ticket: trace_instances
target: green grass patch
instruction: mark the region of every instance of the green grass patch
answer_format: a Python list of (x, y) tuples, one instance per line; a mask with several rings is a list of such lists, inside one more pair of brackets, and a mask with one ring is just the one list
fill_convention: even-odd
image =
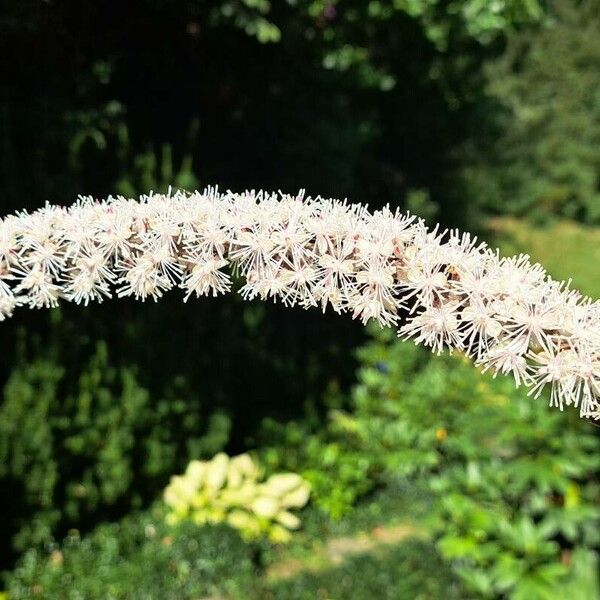
[(270, 600), (282, 599), (291, 600), (340, 599), (367, 600), (376, 599), (385, 600), (410, 600), (441, 599), (448, 600), (464, 598), (458, 585), (447, 566), (442, 563), (432, 544), (422, 540), (410, 540), (398, 546), (381, 546), (375, 552), (355, 555), (334, 567), (318, 573), (304, 572), (271, 585), (264, 597)]

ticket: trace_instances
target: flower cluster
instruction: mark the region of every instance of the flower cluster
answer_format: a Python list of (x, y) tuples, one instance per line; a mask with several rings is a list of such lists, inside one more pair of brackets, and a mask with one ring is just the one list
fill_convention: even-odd
[(246, 299), (271, 299), (289, 306), (331, 308), (337, 312), (347, 312), (364, 323), (374, 320), (385, 326), (397, 326), (400, 335), (427, 346), (438, 353), (447, 348), (463, 351), (485, 370), (510, 374), (536, 398), (547, 384), (551, 387), (551, 404), (561, 409), (567, 404), (579, 407), (581, 415), (600, 420), (600, 304), (551, 279), (539, 264), (531, 264), (527, 256), (504, 257), (465, 233), (428, 229), (420, 219), (385, 208), (371, 213), (365, 206), (333, 200), (252, 191), (239, 194), (209, 188), (203, 192), (143, 196), (139, 201), (118, 197), (100, 201), (83, 197), (72, 207), (47, 206), (33, 213), (19, 213), (0, 220), (0, 321), (12, 315), (16, 306), (53, 307), (62, 299), (84, 304), (117, 295), (156, 300), (176, 286), (183, 290), (184, 298), (224, 294), (232, 289), (232, 276), (244, 280), (239, 293)]
[(174, 475), (164, 492), (164, 500), (168, 509), (167, 522), (174, 525), (189, 518), (198, 524), (227, 522), (231, 527), (239, 530), (245, 539), (256, 539), (264, 535), (274, 542), (288, 542), (291, 538), (290, 531), (300, 528), (300, 519), (290, 511), (305, 507), (310, 497), (310, 486), (300, 475), (293, 473), (279, 473), (271, 475), (266, 481), (261, 481), (261, 473), (258, 465), (247, 453), (232, 457), (220, 452), (209, 461), (192, 460), (183, 475)]

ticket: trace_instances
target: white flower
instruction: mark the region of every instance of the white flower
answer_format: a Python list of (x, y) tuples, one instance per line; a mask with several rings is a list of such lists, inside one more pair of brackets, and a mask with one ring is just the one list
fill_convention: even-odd
[(101, 201), (83, 197), (68, 209), (47, 205), (32, 214), (22, 212), (0, 219), (0, 322), (11, 316), (18, 306), (55, 307), (60, 299), (84, 304), (110, 297), (115, 286), (118, 296), (159, 299), (168, 289), (181, 288), (186, 301), (192, 296), (225, 294), (233, 287), (229, 270), (246, 278), (239, 291), (244, 298), (278, 299), (288, 306), (332, 308), (366, 322), (373, 319), (383, 326), (400, 325), (399, 333), (440, 353), (444, 348), (464, 350), (486, 370), (512, 375), (517, 383), (529, 386), (534, 397), (550, 385), (552, 406), (579, 405), (580, 414), (600, 419), (600, 302), (586, 298), (563, 283), (552, 281), (540, 265), (531, 263), (526, 255), (505, 258), (464, 232), (429, 230), (422, 220), (386, 208), (370, 213), (365, 206), (332, 200), (305, 198), (303, 190), (295, 196), (251, 191), (239, 194), (208, 188), (203, 192), (154, 194), (135, 200), (115, 196)]
[(107, 258), (98, 248), (80, 248), (80, 252), (74, 260), (74, 266), (66, 269), (64, 292), (65, 298), (78, 304), (83, 302), (86, 307), (90, 300), (102, 301), (104, 297), (111, 298), (110, 286), (115, 280), (115, 276), (107, 265)]
[(499, 372), (506, 375), (509, 374), (513, 376), (518, 387), (522, 384), (531, 385), (531, 379), (528, 372), (528, 365), (525, 357), (514, 344), (503, 342), (493, 347), (478, 360), (477, 364), (483, 366), (482, 372), (484, 373), (489, 369), (493, 369), (495, 378)]
[(433, 353), (440, 354), (446, 347), (462, 349), (462, 345), (456, 304), (446, 304), (439, 307), (430, 307), (410, 320), (407, 324), (400, 329), (400, 334), (408, 338), (414, 338), (415, 343), (421, 343), (432, 348)]
[(342, 240), (336, 235), (336, 239), (328, 244), (328, 252), (318, 257), (317, 262), (316, 283), (314, 292), (315, 296), (321, 303), (324, 312), (329, 302), (336, 312), (340, 312), (344, 304), (353, 290), (354, 278), (356, 271), (355, 264), (352, 258), (354, 247), (353, 241)]
[(552, 303), (548, 304), (544, 300), (534, 304), (530, 303), (513, 305), (504, 315), (506, 335), (508, 339), (516, 340), (528, 347), (534, 343), (540, 346), (547, 351), (553, 339), (553, 334), (561, 327), (562, 321), (559, 307)]
[(36, 264), (31, 269), (19, 270), (15, 270), (15, 273), (22, 276), (19, 284), (15, 287), (15, 291), (19, 293), (24, 292), (23, 297), (27, 299), (28, 304), (33, 308), (43, 308), (56, 307), (61, 291), (60, 287), (53, 282), (51, 277), (41, 266)]
[(469, 354), (473, 353), (477, 360), (493, 346), (502, 333), (503, 329), (502, 325), (496, 317), (495, 311), (492, 305), (488, 304), (484, 304), (476, 294), (472, 299), (471, 303), (464, 308), (460, 313), (465, 351)]
[(286, 259), (280, 270), (280, 278), (285, 284), (281, 292), (282, 302), (286, 305), (293, 306), (297, 303), (306, 308), (318, 305), (313, 292), (315, 283), (317, 279), (317, 269), (309, 262), (305, 262), (302, 260), (294, 259), (290, 262)]
[(494, 281), (491, 287), (491, 291), (500, 298), (510, 298), (515, 302), (534, 303), (543, 298), (545, 288), (544, 284), (546, 277), (545, 269), (538, 264), (531, 264), (527, 255), (521, 254), (515, 257), (499, 258), (489, 264), (490, 273)]
[(244, 230), (237, 232), (231, 242), (232, 249), (230, 252), (230, 257), (232, 261), (239, 265), (240, 271), (244, 276), (250, 272), (261, 273), (274, 261), (274, 253), (275, 243), (268, 228), (257, 226), (250, 230)]
[(0, 280), (0, 322), (12, 316), (14, 310), (18, 304), (18, 300), (7, 286), (5, 288)]
[(565, 395), (565, 403), (577, 406), (579, 401), (581, 415), (598, 419), (600, 416), (600, 353), (598, 347), (594, 353), (587, 348), (576, 348), (573, 353), (573, 361), (574, 373), (564, 380), (562, 390)]
[(570, 392), (565, 393), (564, 386), (573, 386), (577, 373), (577, 355), (572, 351), (562, 351), (556, 346), (551, 346), (544, 351), (537, 353), (528, 353), (531, 360), (530, 368), (533, 384), (528, 393), (537, 398), (546, 384), (551, 384), (551, 392), (550, 405), (555, 406), (563, 410), (563, 398), (567, 398), (567, 404), (572, 396)]
[(372, 318), (385, 326), (394, 325), (398, 319), (397, 313), (400, 308), (405, 308), (397, 300), (397, 287), (394, 280), (395, 267), (382, 257), (372, 259), (363, 269), (355, 273), (356, 291), (348, 295), (349, 304), (353, 309), (353, 318), (360, 318), (364, 325)]
[(12, 264), (16, 263), (17, 253), (19, 248), (17, 227), (21, 220), (16, 217), (8, 217), (0, 222), (0, 277), (2, 276), (1, 273), (9, 270)]
[(198, 256), (193, 259), (189, 259), (192, 265), (191, 270), (184, 278), (180, 286), (187, 291), (184, 300), (186, 302), (193, 293), (196, 297), (212, 295), (213, 297), (228, 292), (231, 286), (231, 279), (227, 274), (220, 270), (228, 264), (227, 260), (211, 257)]
[(173, 287), (171, 281), (162, 274), (158, 264), (151, 256), (142, 255), (134, 257), (130, 262), (124, 263), (119, 263), (117, 266), (122, 275), (119, 280), (123, 284), (117, 291), (119, 297), (132, 296), (143, 301), (150, 297), (157, 301), (163, 294), (163, 292)]

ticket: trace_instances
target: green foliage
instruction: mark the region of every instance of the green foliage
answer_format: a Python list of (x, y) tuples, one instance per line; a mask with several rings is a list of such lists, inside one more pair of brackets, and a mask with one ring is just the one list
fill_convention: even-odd
[(425, 542), (412, 540), (396, 547), (386, 548), (374, 555), (358, 555), (351, 558), (338, 567), (332, 567), (321, 572), (302, 573), (288, 580), (271, 585), (263, 597), (269, 600), (312, 600), (316, 598), (350, 598), (358, 600), (371, 600), (375, 598), (386, 600), (410, 599), (419, 600), (433, 599), (446, 600), (463, 599), (460, 588), (431, 545)]
[[(273, 546), (265, 542), (249, 545), (232, 529), (224, 525), (205, 525), (200, 527), (188, 521), (172, 526), (167, 525), (162, 507), (158, 505), (147, 511), (131, 515), (117, 523), (100, 525), (93, 533), (81, 537), (75, 530), (60, 544), (42, 550), (30, 550), (20, 559), (17, 568), (6, 578), (10, 600), (29, 598), (102, 600), (109, 598), (132, 600), (220, 598), (265, 600), (328, 597), (349, 597), (368, 600), (376, 594), (386, 598), (461, 598), (459, 582), (441, 561), (431, 542), (409, 536), (393, 544), (380, 544), (357, 553), (348, 534), (362, 532), (357, 539), (364, 539), (364, 532), (381, 523), (382, 517), (406, 518), (397, 512), (402, 503), (415, 501), (412, 495), (396, 491), (381, 495), (360, 507), (345, 524), (327, 522), (313, 509), (306, 509), (311, 531), (300, 531), (290, 544)], [(318, 549), (327, 539), (338, 548), (346, 547), (349, 553), (334, 559)], [(301, 557), (311, 562), (312, 568), (305, 569)]]
[[(349, 195), (373, 202), (400, 202), (408, 187), (430, 186), (427, 174), (446, 175), (448, 151), (461, 140), (465, 129), (457, 118), (457, 109), (469, 105), (477, 94), (481, 62), (510, 31), (544, 19), (542, 0), (457, 0), (449, 3), (438, 0), (284, 0), (191, 0), (185, 3), (157, 0), (106, 6), (87, 0), (75, 4), (24, 2), (5, 4), (0, 13), (0, 34), (26, 69), (4, 59), (10, 90), (0, 96), (0, 112), (4, 123), (0, 169), (0, 192), (4, 211), (37, 205), (48, 199), (66, 202), (80, 193), (99, 195), (164, 189), (170, 185), (195, 186), (200, 182), (238, 187), (306, 188), (312, 193)], [(100, 26), (108, 34), (93, 45), (83, 41)], [(448, 194), (441, 193), (443, 208), (450, 208)], [(56, 31), (72, 44), (67, 52)]]
[(472, 146), (467, 153), (464, 174), (468, 196), (485, 209), (498, 213), (556, 215), (579, 219), (589, 223), (600, 223), (600, 69), (600, 4), (596, 1), (558, 0), (552, 3), (553, 23), (534, 34), (524, 33), (512, 36), (502, 57), (487, 66), (488, 102), (485, 117), (495, 121), (494, 129), (476, 135)]
[(439, 210), (439, 206), (431, 198), (429, 191), (423, 189), (409, 190), (406, 199), (406, 206), (407, 210), (423, 219), (429, 224), (433, 224), (436, 220)]
[(14, 535), (14, 547), (20, 549), (48, 540), (54, 532), (64, 531), (69, 527), (81, 528), (148, 502), (165, 484), (169, 475), (193, 456), (211, 455), (222, 448), (228, 440), (230, 423), (226, 414), (216, 412), (205, 418), (199, 399), (186, 397), (187, 390), (181, 381), (175, 381), (162, 397), (154, 398), (140, 383), (133, 368), (114, 366), (110, 361), (106, 345), (100, 342), (80, 373), (67, 373), (60, 363), (60, 357), (50, 352), (30, 361), (24, 360), (13, 370), (6, 384), (0, 409), (0, 482), (13, 498), (12, 523), (4, 522), (6, 540)]
[(253, 595), (253, 566), (252, 551), (231, 528), (224, 526), (206, 526), (201, 528), (191, 523), (182, 523), (175, 529), (167, 527), (159, 510), (128, 517), (119, 523), (102, 525), (88, 536), (80, 537), (75, 531), (59, 546), (47, 551), (29, 550), (21, 560), (18, 567), (8, 578), (8, 591), (10, 600), (41, 598), (51, 600), (107, 600), (178, 600), (208, 597), (248, 598)]
[(282, 445), (265, 450), (266, 460), (280, 468), (297, 468), (313, 485), (313, 502), (335, 518), (343, 516), (370, 490), (410, 479), (430, 489), (438, 499), (429, 519), (442, 556), (452, 565), (467, 588), (477, 597), (554, 598), (553, 591), (563, 585), (591, 595), (597, 583), (582, 583), (591, 573), (577, 568), (579, 561), (593, 569), (593, 550), (599, 548), (600, 498), (600, 441), (591, 425), (549, 409), (543, 401), (535, 402), (505, 378), (482, 377), (464, 357), (430, 357), (426, 351), (394, 340), (394, 333), (384, 330), (359, 351), (362, 366), (352, 396), (351, 411), (331, 410), (326, 429), (268, 424), (268, 433), (282, 435)]
[[(329, 395), (330, 412), (324, 425), (319, 413), (289, 425), (264, 424), (272, 445), (257, 450), (269, 473), (284, 469), (296, 470), (311, 483), (314, 507), (303, 516), (306, 527), (290, 541), (290, 556), (307, 562), (323, 536), (344, 535), (400, 518), (421, 523), (417, 535), (432, 535), (432, 542), (402, 540), (385, 549), (375, 547), (366, 555), (348, 555), (340, 566), (319, 565), (319, 572), (297, 569), (289, 576), (273, 580), (258, 572), (244, 584), (245, 598), (303, 598), (341, 594), (359, 598), (382, 597), (480, 598), (551, 599), (563, 597), (592, 598), (598, 594), (597, 565), (600, 483), (600, 441), (590, 425), (529, 399), (506, 378), (481, 377), (463, 356), (433, 357), (425, 350), (397, 341), (392, 331), (381, 330), (358, 352), (361, 368), (349, 402), (337, 392)], [(151, 584), (160, 591), (168, 552), (152, 540), (129, 551), (138, 535), (116, 526), (103, 526), (80, 543), (85, 550), (68, 555), (67, 545), (46, 556), (38, 550), (29, 551), (9, 579), (11, 593), (22, 594), (40, 584), (50, 598), (66, 594), (66, 581), (75, 589), (115, 590), (115, 597), (135, 598), (138, 587), (152, 599)], [(87, 565), (94, 554), (104, 555), (94, 542), (104, 531), (110, 531), (112, 553), (97, 580), (89, 577)], [(150, 535), (176, 546), (180, 530), (167, 530), (162, 522), (151, 521)], [(198, 545), (185, 561), (189, 565), (206, 563), (217, 551)], [(237, 573), (221, 573), (218, 583), (236, 598)], [(274, 548), (256, 545), (261, 564), (273, 564)], [(223, 459), (213, 475), (222, 485), (231, 474)], [(196, 593), (192, 567), (183, 569), (186, 587)], [(152, 579), (145, 589), (139, 580), (142, 572)], [(199, 462), (202, 478), (212, 469)], [(237, 540), (236, 552), (251, 552)], [(139, 567), (138, 555), (152, 566)]]
[(554, 591), (575, 573), (569, 567), (590, 549), (599, 546), (598, 526), (600, 522), (600, 487), (593, 475), (600, 470), (599, 443), (594, 431), (573, 421), (567, 429), (564, 425), (565, 415), (554, 413), (526, 398), (522, 399), (496, 383), (484, 382), (481, 396), (465, 413), (454, 420), (445, 443), (447, 467), (431, 479), (432, 488), (441, 496), (439, 519), (435, 526), (439, 536), (439, 547), (444, 557), (456, 563), (458, 573), (471, 591), (484, 597), (496, 597), (504, 593), (511, 598), (555, 598)]
[(300, 528), (300, 519), (289, 510), (304, 507), (309, 500), (310, 487), (299, 475), (292, 473), (277, 473), (262, 481), (259, 467), (247, 453), (230, 458), (224, 453), (219, 453), (209, 461), (192, 461), (182, 476), (173, 476), (164, 493), (164, 500), (168, 507), (167, 522), (175, 524), (189, 519), (198, 525), (223, 522), (240, 531), (244, 538), (250, 540), (264, 536), (273, 542), (288, 542), (291, 538), (290, 530)]
[(374, 15), (389, 15), (391, 10), (403, 11), (422, 22), (428, 38), (440, 48), (446, 49), (452, 35), (456, 35), (456, 30), (462, 30), (463, 35), (474, 39), (483, 44), (492, 43), (498, 35), (507, 33), (517, 26), (540, 21), (545, 13), (542, 3), (538, 0), (504, 0), (500, 2), (488, 2), (481, 0), (462, 0), (457, 2), (447, 3), (437, 0), (396, 0), (389, 2), (375, 0), (368, 3), (368, 11)]
[(374, 487), (370, 474), (372, 470), (372, 462), (371, 457), (349, 449), (346, 443), (330, 437), (326, 431), (313, 430), (305, 423), (291, 423), (283, 427), (271, 420), (266, 420), (263, 426), (265, 439), (270, 439), (275, 446), (260, 448), (260, 454), (263, 462), (269, 470), (273, 472), (282, 469), (296, 470), (310, 483), (313, 502), (330, 516), (337, 519), (343, 517), (357, 501), (363, 495)]
[[(428, 352), (408, 344), (394, 343), (395, 333), (388, 329), (378, 332), (376, 341), (359, 350), (357, 354), (361, 362), (358, 385), (354, 387), (349, 411), (334, 408), (329, 411), (327, 429), (322, 429), (317, 418), (311, 431), (311, 420), (304, 424), (295, 423), (282, 427), (271, 421), (266, 422), (266, 439), (280, 439), (281, 445), (263, 450), (264, 459), (271, 468), (285, 468), (298, 471), (311, 483), (314, 502), (332, 516), (340, 518), (366, 493), (386, 483), (428, 473), (440, 465), (447, 423), (465, 403), (477, 400), (470, 398), (477, 374), (465, 376), (471, 366), (462, 369), (450, 368), (440, 360), (429, 360)], [(331, 398), (330, 403), (339, 407), (344, 402), (339, 398)]]

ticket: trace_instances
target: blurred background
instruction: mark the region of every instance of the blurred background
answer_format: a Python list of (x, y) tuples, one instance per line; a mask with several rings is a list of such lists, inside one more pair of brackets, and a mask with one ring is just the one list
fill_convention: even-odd
[[(529, 400), (507, 380), (482, 377), (460, 357), (436, 357), (397, 340), (394, 332), (368, 329), (337, 315), (242, 301), (236, 295), (187, 303), (175, 292), (154, 305), (123, 301), (92, 307), (20, 312), (0, 326), (0, 488), (4, 507), (0, 524), (0, 598), (147, 599), (248, 598), (301, 599), (436, 598), (600, 599), (598, 583), (600, 539), (600, 431), (574, 414), (548, 410), (546, 399)], [(0, 2), (0, 215), (53, 203), (69, 205), (79, 196), (136, 195), (170, 188), (277, 189), (409, 209), (429, 221), (470, 230), (507, 253), (524, 252), (596, 299), (600, 296), (600, 0), (129, 0), (15, 0)], [(299, 513), (303, 526), (283, 545), (215, 517), (208, 523), (166, 524), (162, 491), (194, 459), (206, 460), (223, 451), (232, 456), (249, 450), (265, 475), (292, 470), (311, 484), (311, 499)]]

